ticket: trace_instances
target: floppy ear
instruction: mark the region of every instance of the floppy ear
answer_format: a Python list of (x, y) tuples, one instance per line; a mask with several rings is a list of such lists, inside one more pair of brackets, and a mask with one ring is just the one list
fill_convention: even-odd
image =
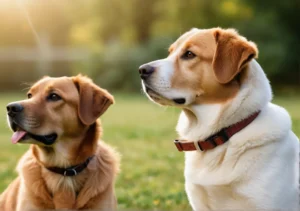
[(78, 115), (79, 117), (82, 122), (86, 125), (90, 125), (96, 121), (108, 108), (110, 105), (114, 103), (114, 99), (112, 95), (105, 90), (99, 87), (92, 82), (92, 80), (86, 77), (79, 75), (77, 76), (72, 78), (79, 92), (80, 98), (79, 96)]
[(214, 34), (215, 40), (217, 45), (213, 61), (213, 68), (215, 76), (219, 83), (224, 84), (229, 83), (243, 68), (248, 62), (257, 57), (258, 51), (256, 45), (252, 42), (248, 41), (243, 37), (239, 35), (235, 30), (230, 29), (226, 30), (220, 29), (215, 29)]

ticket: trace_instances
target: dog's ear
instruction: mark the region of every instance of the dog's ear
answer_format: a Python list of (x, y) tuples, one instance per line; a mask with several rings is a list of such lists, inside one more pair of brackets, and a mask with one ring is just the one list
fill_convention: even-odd
[(78, 90), (80, 95), (79, 100), (78, 111), (78, 115), (81, 121), (86, 125), (90, 125), (96, 121), (108, 108), (110, 105), (114, 103), (114, 99), (112, 95), (105, 90), (99, 87), (92, 82), (92, 80), (86, 77), (79, 75), (77, 76), (72, 78), (72, 79)]
[(233, 80), (236, 75), (241, 71), (246, 64), (254, 58), (257, 58), (258, 52), (256, 45), (252, 42), (248, 41), (243, 37), (239, 35), (235, 30), (229, 29), (225, 30), (218, 28), (213, 33), (216, 43), (216, 49), (215, 54), (213, 60), (213, 68), (215, 76), (219, 83), (224, 84), (228, 83)]

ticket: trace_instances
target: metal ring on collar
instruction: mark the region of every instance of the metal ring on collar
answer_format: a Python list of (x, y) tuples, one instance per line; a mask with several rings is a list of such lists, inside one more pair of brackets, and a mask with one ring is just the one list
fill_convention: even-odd
[(69, 171), (73, 171), (74, 172), (74, 176), (78, 175), (77, 174), (77, 171), (74, 169), (69, 169), (64, 171), (64, 176), (67, 176), (67, 172)]

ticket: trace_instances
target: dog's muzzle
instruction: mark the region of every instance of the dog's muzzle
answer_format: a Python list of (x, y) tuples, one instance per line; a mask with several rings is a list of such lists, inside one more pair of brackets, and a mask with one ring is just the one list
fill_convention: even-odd
[(19, 114), (24, 110), (24, 107), (19, 103), (11, 103), (6, 106), (8, 116), (13, 117), (14, 117)]
[(44, 144), (45, 145), (50, 145), (54, 144), (54, 143), (57, 138), (57, 134), (53, 133), (45, 135), (39, 135), (31, 133), (30, 132), (25, 130), (21, 123), (22, 122), (24, 107), (19, 103), (11, 103), (6, 106), (8, 118), (9, 118), (9, 123), (11, 128), (14, 132), (11, 139), (14, 144), (21, 142), (25, 140), (32, 139)]

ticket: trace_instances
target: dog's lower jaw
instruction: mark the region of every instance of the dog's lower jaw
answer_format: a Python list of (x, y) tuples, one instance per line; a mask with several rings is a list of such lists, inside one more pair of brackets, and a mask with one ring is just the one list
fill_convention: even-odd
[(223, 128), (215, 123), (218, 123), (221, 110), (222, 110), (222, 106), (218, 104), (212, 105), (194, 105), (183, 109), (179, 117), (178, 123), (176, 129), (181, 138), (185, 140), (194, 141), (207, 138), (214, 133)]
[(46, 146), (32, 145), (31, 148), (36, 159), (40, 163), (44, 166), (49, 167), (58, 167), (65, 168), (71, 166), (77, 165), (84, 162), (86, 159), (94, 154), (97, 147), (97, 143), (101, 132), (101, 129), (98, 121), (91, 125), (83, 135), (76, 138), (67, 139), (63, 138), (62, 140), (58, 139), (54, 145), (50, 146)]

